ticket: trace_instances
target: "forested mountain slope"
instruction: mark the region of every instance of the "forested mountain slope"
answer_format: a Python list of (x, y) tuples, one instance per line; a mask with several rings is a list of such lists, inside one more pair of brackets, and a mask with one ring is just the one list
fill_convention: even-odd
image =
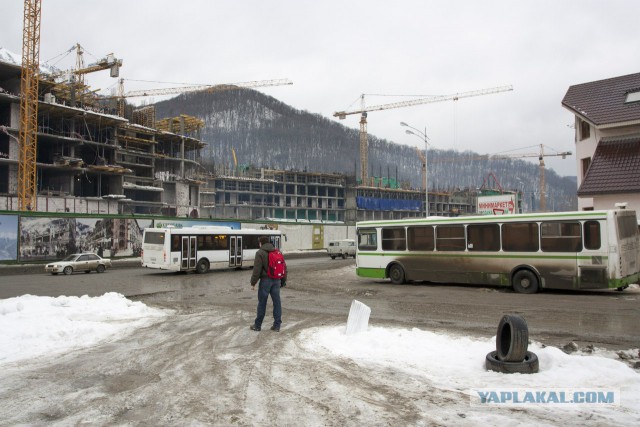
[[(158, 118), (188, 114), (202, 119), (206, 122), (200, 138), (209, 145), (203, 150), (203, 165), (210, 171), (233, 167), (232, 147), (240, 164), (279, 169), (342, 173), (354, 176), (359, 169), (359, 137), (358, 130), (348, 128), (337, 122), (309, 112), (295, 109), (269, 96), (253, 90), (230, 90), (209, 93), (201, 92), (186, 94), (156, 104), (156, 114)], [(538, 188), (539, 172), (537, 165), (521, 160), (477, 160), (478, 154), (470, 152), (457, 152), (449, 150), (429, 150), (429, 187), (431, 191), (481, 187), (490, 172), (494, 173), (504, 188), (525, 190), (525, 199), (529, 205), (531, 197), (527, 192)], [(414, 188), (421, 187), (421, 164), (413, 147), (398, 144), (369, 135), (369, 155), (370, 175), (391, 177)], [(576, 177), (559, 177), (553, 170), (547, 169), (545, 175), (547, 194), (547, 208), (558, 211), (576, 209)], [(538, 195), (534, 195), (536, 207)]]

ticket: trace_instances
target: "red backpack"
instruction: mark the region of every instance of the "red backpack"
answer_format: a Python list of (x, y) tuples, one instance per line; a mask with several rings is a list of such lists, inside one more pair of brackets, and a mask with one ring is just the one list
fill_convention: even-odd
[(268, 253), (268, 261), (267, 274), (269, 278), (276, 279), (281, 279), (286, 277), (286, 264), (284, 258), (282, 254), (278, 249), (274, 249), (274, 250)]

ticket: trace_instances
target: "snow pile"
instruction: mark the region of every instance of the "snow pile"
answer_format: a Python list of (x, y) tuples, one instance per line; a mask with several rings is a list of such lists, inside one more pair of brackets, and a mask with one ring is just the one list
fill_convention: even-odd
[[(622, 411), (640, 416), (640, 374), (623, 362), (611, 358), (611, 352), (603, 352), (610, 357), (581, 354), (567, 354), (555, 347), (546, 347), (534, 342), (529, 347), (539, 358), (540, 369), (538, 374), (504, 374), (485, 370), (484, 365), (487, 353), (495, 349), (495, 338), (477, 339), (430, 332), (417, 329), (399, 329), (371, 327), (365, 332), (349, 335), (345, 334), (345, 327), (312, 328), (302, 333), (302, 341), (308, 350), (351, 359), (360, 365), (372, 367), (372, 371), (391, 368), (403, 371), (412, 376), (424, 379), (434, 386), (446, 390), (454, 389), (470, 394), (470, 390), (499, 388), (530, 389), (572, 388), (577, 389), (600, 388), (598, 389), (620, 390)], [(621, 408), (608, 408), (615, 413)], [(636, 348), (629, 354), (639, 354)]]
[(99, 297), (43, 297), (28, 295), (0, 300), (0, 365), (11, 362), (42, 356), (49, 356), (67, 351), (91, 346), (108, 339), (116, 339), (129, 333), (136, 328), (146, 326), (158, 318), (167, 315), (166, 311), (150, 308), (140, 302), (132, 302), (120, 294), (111, 292)]

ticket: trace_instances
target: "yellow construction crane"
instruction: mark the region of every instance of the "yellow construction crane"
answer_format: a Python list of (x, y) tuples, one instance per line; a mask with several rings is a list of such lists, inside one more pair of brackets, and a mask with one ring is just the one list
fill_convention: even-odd
[(564, 160), (568, 155), (572, 155), (572, 152), (568, 151), (549, 154), (545, 154), (543, 144), (539, 144), (540, 149), (539, 153), (522, 153), (502, 154), (492, 155), (491, 159), (507, 159), (514, 158), (535, 157), (539, 157), (539, 181), (540, 203), (540, 211), (546, 211), (546, 201), (545, 178), (545, 166), (544, 157), (551, 156), (561, 156)]
[(361, 105), (360, 109), (355, 110), (334, 112), (334, 116), (344, 120), (347, 115), (357, 114), (361, 114), (360, 125), (360, 146), (361, 176), (362, 184), (366, 186), (368, 170), (368, 152), (367, 129), (367, 113), (371, 111), (376, 111), (440, 102), (451, 100), (456, 101), (462, 98), (493, 94), (513, 90), (513, 86), (509, 85), (486, 89), (448, 95), (435, 96), (431, 97), (366, 107), (365, 104), (365, 94), (361, 95)]
[(214, 92), (226, 90), (241, 89), (260, 87), (291, 85), (294, 83), (288, 79), (279, 79), (220, 84), (216, 85), (199, 85), (178, 87), (155, 89), (141, 90), (137, 90), (126, 92), (124, 90), (124, 79), (120, 79), (117, 88), (117, 95), (114, 97), (106, 97), (103, 99), (117, 99), (118, 113), (121, 117), (124, 116), (124, 98), (135, 97), (170, 95), (198, 91)]
[(21, 82), (20, 120), (19, 141), (18, 192), (19, 211), (36, 210), (37, 198), (36, 161), (37, 143), (38, 91), (40, 36), (41, 8), (41, 0), (24, 0), (23, 35)]

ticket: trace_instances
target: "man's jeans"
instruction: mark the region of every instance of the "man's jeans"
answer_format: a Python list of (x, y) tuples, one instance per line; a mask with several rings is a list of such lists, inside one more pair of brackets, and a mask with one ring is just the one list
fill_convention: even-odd
[(280, 295), (280, 287), (281, 283), (280, 279), (262, 278), (259, 283), (258, 296), (257, 316), (254, 323), (257, 328), (261, 328), (261, 326), (265, 316), (267, 303), (269, 295), (271, 295), (273, 306), (274, 327), (280, 328), (281, 323), (281, 317), (282, 313)]

